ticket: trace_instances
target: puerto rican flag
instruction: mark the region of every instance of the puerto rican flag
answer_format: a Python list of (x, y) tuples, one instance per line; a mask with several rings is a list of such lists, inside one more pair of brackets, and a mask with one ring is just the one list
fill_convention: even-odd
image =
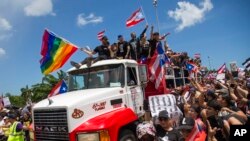
[(97, 34), (98, 41), (99, 40), (101, 40), (105, 33), (105, 30), (101, 31)]
[(245, 69), (249, 71), (250, 69), (250, 56), (249, 58), (245, 60), (246, 61), (241, 64), (245, 67)]
[(197, 66), (194, 64), (190, 62), (187, 62), (186, 65), (186, 69), (190, 72), (196, 72), (197, 73), (199, 71)]
[(49, 97), (50, 97), (63, 93), (67, 92), (67, 88), (68, 89), (66, 84), (64, 80), (62, 80), (58, 82), (54, 88), (53, 88), (48, 96)]
[(217, 74), (225, 73), (226, 69), (226, 64), (225, 63), (217, 70)]
[(140, 8), (134, 12), (126, 22), (126, 27), (131, 27), (139, 23), (144, 20), (144, 17), (141, 11), (141, 8)]
[(194, 53), (194, 58), (199, 59), (201, 55), (199, 54), (201, 53), (196, 53), (195, 55)]
[(164, 68), (166, 63), (169, 62), (169, 58), (166, 55), (161, 42), (158, 42), (157, 44), (157, 48), (149, 63), (149, 68), (151, 75), (150, 79), (151, 81), (155, 81), (155, 87), (157, 90), (160, 86), (164, 88), (165, 82), (165, 68)]

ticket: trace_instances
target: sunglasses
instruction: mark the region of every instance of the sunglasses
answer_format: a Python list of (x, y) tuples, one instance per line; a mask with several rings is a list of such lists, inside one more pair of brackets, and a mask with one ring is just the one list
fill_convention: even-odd
[(168, 119), (169, 118), (159, 117), (158, 120), (161, 121), (167, 121)]

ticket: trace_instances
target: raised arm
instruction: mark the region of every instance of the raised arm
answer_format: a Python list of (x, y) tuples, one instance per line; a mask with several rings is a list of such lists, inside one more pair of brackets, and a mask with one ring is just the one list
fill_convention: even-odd
[(97, 53), (94, 51), (89, 50), (85, 48), (80, 48), (80, 50), (84, 52), (90, 56), (91, 57), (95, 54)]
[(154, 26), (152, 24), (150, 34), (150, 38), (152, 41), (153, 38)]
[(140, 35), (140, 40), (143, 36), (144, 38), (144, 35), (146, 32), (148, 28), (148, 25), (146, 25), (146, 26)]

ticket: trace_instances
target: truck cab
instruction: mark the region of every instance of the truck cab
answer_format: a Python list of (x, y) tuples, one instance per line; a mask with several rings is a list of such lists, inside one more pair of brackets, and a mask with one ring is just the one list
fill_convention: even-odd
[(136, 126), (138, 119), (144, 115), (143, 107), (144, 91), (144, 87), (147, 82), (147, 70), (146, 65), (142, 65), (133, 60), (125, 59), (120, 60), (114, 59), (109, 60), (104, 60), (96, 62), (90, 67), (83, 65), (78, 69), (74, 68), (68, 69), (68, 84), (69, 90), (68, 92), (45, 99), (36, 104), (33, 108), (33, 117), (35, 140), (40, 141), (48, 140), (53, 141), (115, 141), (136, 140), (135, 133)]

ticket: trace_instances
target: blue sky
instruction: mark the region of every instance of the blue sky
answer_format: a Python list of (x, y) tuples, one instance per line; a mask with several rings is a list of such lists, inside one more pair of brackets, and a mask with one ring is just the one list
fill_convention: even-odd
[[(140, 33), (146, 25), (145, 21), (131, 28), (126, 28), (125, 22), (135, 10), (142, 6), (147, 21), (149, 26), (154, 25), (157, 31), (157, 26), (155, 10), (152, 4), (152, 0), (1, 0), (0, 5), (0, 66), (1, 70), (0, 77), (0, 94), (9, 92), (15, 95), (20, 95), (20, 88), (38, 83), (40, 83), (43, 76), (40, 69), (39, 61), (41, 57), (40, 54), (42, 35), (45, 27), (71, 42), (79, 47), (90, 46), (92, 49), (101, 43), (97, 39), (97, 33), (105, 29), (110, 41), (112, 43), (117, 41), (117, 35), (122, 34), (126, 40), (130, 40), (130, 32)], [(193, 56), (196, 53), (200, 53), (203, 65), (209, 67), (208, 55), (210, 59), (211, 67), (217, 69), (225, 62), (229, 65), (229, 62), (236, 61), (238, 66), (242, 67), (241, 63), (245, 61), (246, 58), (250, 57), (250, 14), (250, 1), (246, 0), (158, 0), (157, 12), (159, 19), (159, 30), (161, 34), (171, 32), (167, 39), (169, 45), (175, 52), (188, 52), (189, 56)], [(87, 56), (83, 52), (78, 51), (71, 56), (70, 60), (80, 61)], [(65, 71), (70, 67), (69, 60), (61, 69)]]

